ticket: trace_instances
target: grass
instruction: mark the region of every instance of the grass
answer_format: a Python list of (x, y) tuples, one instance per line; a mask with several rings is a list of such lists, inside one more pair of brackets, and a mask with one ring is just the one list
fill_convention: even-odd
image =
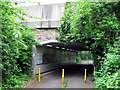
[(78, 60), (77, 63), (80, 63), (86, 61), (93, 61), (90, 59), (86, 60)]
[(66, 88), (68, 85), (68, 81), (70, 80), (65, 80), (65, 82), (63, 86), (62, 87), (62, 88)]
[(37, 79), (37, 77), (35, 76), (28, 76), (24, 82), (22, 86), (25, 88), (30, 85), (33, 81)]

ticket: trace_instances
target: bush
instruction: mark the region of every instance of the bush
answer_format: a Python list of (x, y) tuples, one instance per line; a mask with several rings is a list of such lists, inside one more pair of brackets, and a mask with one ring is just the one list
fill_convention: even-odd
[[(93, 55), (95, 71), (95, 83), (96, 81), (95, 87), (98, 88), (103, 88), (110, 87), (110, 85), (115, 87), (116, 88), (118, 87), (118, 83), (117, 85), (114, 81), (118, 82), (117, 81), (118, 78), (115, 79), (114, 74), (117, 78), (117, 73), (120, 67), (119, 68), (120, 63), (119, 58), (120, 52), (119, 48), (120, 44), (119, 45), (120, 41), (118, 41), (120, 36), (120, 2), (71, 2), (70, 3), (66, 3), (66, 5), (64, 15), (60, 24), (61, 26), (61, 27), (57, 29), (60, 33), (60, 37), (56, 38), (60, 41), (64, 43), (71, 42), (75, 42), (82, 43), (85, 47), (86, 48), (91, 51), (92, 55)], [(110, 81), (107, 80), (110, 79)], [(111, 85), (110, 83), (111, 81)]]
[(118, 73), (115, 73), (111, 75), (107, 75), (106, 77), (106, 75), (102, 77), (97, 77), (95, 83), (95, 88), (120, 88), (120, 77), (119, 79), (120, 76), (118, 76)]
[(91, 51), (80, 51), (82, 52), (77, 52), (77, 56), (82, 60), (93, 60), (92, 55), (90, 52)]
[(10, 87), (8, 88), (16, 87), (20, 87), (20, 84), (22, 84), (24, 79), (22, 79), (22, 74), (32, 75), (31, 74), (32, 69), (31, 62), (31, 58), (32, 52), (31, 45), (35, 45), (35, 41), (34, 36), (32, 32), (33, 29), (23, 25), (18, 22), (14, 21), (17, 19), (15, 18), (18, 18), (24, 21), (24, 18), (20, 15), (26, 15), (22, 9), (20, 8), (13, 7), (14, 3), (10, 2), (6, 2), (2, 1), (0, 3), (1, 8), (0, 9), (1, 13), (0, 15), (1, 31), (0, 35), (2, 39), (0, 42), (2, 46), (2, 80), (3, 83), (2, 84), (3, 87)]
[(105, 60), (101, 63), (103, 63), (100, 70), (97, 72), (95, 72), (95, 76), (96, 74), (95, 79), (96, 77), (95, 83), (95, 87), (98, 88), (120, 88), (120, 38), (118, 42), (117, 40), (114, 45), (114, 47), (110, 46), (109, 45), (109, 49), (108, 53), (105, 54), (106, 58), (103, 59)]

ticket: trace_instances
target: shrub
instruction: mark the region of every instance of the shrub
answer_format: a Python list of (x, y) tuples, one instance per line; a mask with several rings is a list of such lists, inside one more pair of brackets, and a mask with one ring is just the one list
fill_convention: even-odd
[[(57, 29), (60, 33), (60, 37), (57, 37), (58, 40), (64, 43), (71, 42), (76, 42), (81, 43), (87, 48), (90, 50), (93, 56), (94, 61), (95, 73), (95, 83), (96, 81), (95, 87), (98, 88), (105, 88), (110, 86), (110, 85), (115, 87), (116, 88), (119, 86), (113, 81), (116, 81), (118, 78), (115, 79), (114, 74), (117, 78), (118, 74), (117, 74), (119, 67), (120, 64), (119, 59), (120, 51), (119, 49), (120, 43), (119, 39), (120, 35), (120, 2), (71, 2), (70, 3), (66, 3), (66, 5), (64, 15), (60, 24), (61, 26), (61, 27)], [(109, 81), (107, 80), (111, 78), (111, 80)], [(112, 82), (111, 84), (109, 83)]]
[(25, 74), (30, 75), (32, 70), (31, 61), (32, 50), (31, 49), (31, 45), (35, 45), (35, 41), (34, 36), (32, 32), (33, 29), (23, 25), (18, 22), (15, 21), (17, 17), (18, 18), (24, 21), (25, 21), (23, 17), (20, 15), (26, 15), (26, 13), (20, 8), (13, 7), (14, 3), (10, 2), (8, 2), (0, 1), (0, 6), (1, 6), (0, 10), (1, 12), (0, 16), (1, 30), (2, 30), (0, 34), (2, 41), (0, 41), (0, 42), (2, 46), (2, 65), (1, 63), (2, 69), (2, 86), (5, 87), (20, 87), (20, 84), (22, 84), (24, 79), (22, 79), (22, 74)]
[(95, 72), (96, 78), (95, 83), (95, 87), (98, 88), (120, 88), (120, 38), (119, 36), (119, 40), (115, 42), (114, 47), (112, 46), (107, 47), (109, 48), (108, 53), (105, 54), (106, 57), (105, 57), (103, 62), (101, 63), (103, 63), (100, 70), (97, 72)]

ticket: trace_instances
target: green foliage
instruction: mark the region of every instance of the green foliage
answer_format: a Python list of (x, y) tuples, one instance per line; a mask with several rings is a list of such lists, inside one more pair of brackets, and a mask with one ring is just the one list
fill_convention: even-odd
[[(120, 50), (116, 50), (116, 46), (118, 49), (118, 46), (120, 41), (118, 41), (120, 36), (120, 2), (74, 2), (70, 3), (66, 3), (66, 5), (64, 15), (60, 24), (62, 26), (56, 30), (60, 32), (60, 37), (57, 37), (58, 40), (64, 43), (71, 42), (78, 42), (82, 43), (90, 50), (93, 55), (95, 70), (95, 77), (96, 77), (95, 81), (97, 85), (96, 87), (103, 88), (113, 86), (116, 88), (118, 87), (118, 84), (113, 83), (118, 81), (116, 81), (117, 79), (113, 76), (115, 75), (117, 76), (118, 74), (117, 73), (120, 66), (118, 65), (120, 65), (118, 57), (118, 56), (120, 53), (118, 54), (115, 52)], [(110, 79), (110, 81), (106, 81), (109, 79)]]
[(70, 80), (65, 80), (65, 82), (63, 86), (62, 87), (62, 88), (66, 88), (68, 85), (68, 81)]
[(96, 77), (95, 86), (95, 87), (100, 88), (120, 88), (120, 38), (119, 36), (119, 41), (116, 41), (114, 45), (114, 47), (109, 46), (109, 48), (108, 53), (105, 54), (106, 58), (104, 58), (103, 65), (102, 65), (100, 70), (97, 72), (95, 72)]
[(23, 73), (29, 75), (30, 75), (32, 70), (31, 61), (32, 50), (31, 49), (31, 45), (33, 45), (35, 44), (35, 40), (33, 36), (34, 36), (32, 32), (33, 29), (23, 25), (18, 22), (15, 21), (17, 17), (18, 18), (24, 21), (25, 21), (23, 17), (20, 15), (26, 15), (26, 13), (20, 8), (13, 7), (14, 3), (10, 2), (3, 2), (1, 0), (0, 5), (1, 6), (0, 10), (1, 14), (0, 12), (1, 29), (1, 33), (0, 35), (2, 39), (2, 41), (0, 41), (0, 43), (2, 46), (2, 81), (3, 87), (20, 87), (20, 84), (24, 83), (21, 81), (25, 79), (22, 79), (22, 75)]
[(87, 49), (88, 47), (94, 55), (94, 59), (96, 59), (94, 63), (94, 64), (96, 67), (96, 69), (98, 69), (100, 65), (100, 64), (97, 59), (99, 55), (100, 56), (103, 57), (104, 55), (105, 48), (106, 48), (108, 43), (113, 44), (115, 40), (115, 36), (116, 38), (120, 33), (120, 25), (119, 20), (120, 18), (119, 13), (120, 15), (119, 7), (120, 9), (119, 3), (115, 2), (114, 3), (108, 2), (95, 3), (85, 2), (79, 2), (75, 3), (67, 3), (66, 6), (64, 16), (63, 18), (62, 16), (61, 27), (57, 29), (60, 33), (60, 37), (56, 38), (59, 40), (64, 43), (70, 42), (81, 42), (86, 45)]
[(84, 61), (88, 61), (93, 60), (92, 54), (88, 51), (80, 51), (82, 52), (77, 52), (76, 59), (76, 60), (78, 63)]

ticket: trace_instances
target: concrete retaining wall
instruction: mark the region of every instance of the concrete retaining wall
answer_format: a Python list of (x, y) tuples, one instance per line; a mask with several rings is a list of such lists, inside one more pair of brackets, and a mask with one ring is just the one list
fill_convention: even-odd
[(63, 17), (64, 7), (65, 4), (49, 4), (47, 5), (34, 5), (26, 6), (22, 6), (20, 7), (24, 8), (27, 14), (34, 17), (41, 18), (41, 21), (40, 19), (36, 19), (24, 16), (23, 16), (27, 21), (28, 22), (24, 22), (19, 19), (16, 20), (16, 21), (28, 26), (36, 28), (53, 28), (60, 27), (59, 22), (62, 15)]
[[(38, 68), (41, 68), (41, 73), (44, 72), (54, 69), (61, 67), (63, 66), (61, 65), (68, 64), (72, 64), (76, 62), (76, 53), (74, 52), (67, 51), (54, 49), (46, 47), (34, 46), (33, 47), (33, 54), (34, 52), (32, 62), (34, 67), (33, 74), (33, 75), (38, 74)], [(43, 63), (39, 64), (37, 64), (38, 60), (38, 54), (42, 54), (43, 56), (42, 60), (43, 58)]]

